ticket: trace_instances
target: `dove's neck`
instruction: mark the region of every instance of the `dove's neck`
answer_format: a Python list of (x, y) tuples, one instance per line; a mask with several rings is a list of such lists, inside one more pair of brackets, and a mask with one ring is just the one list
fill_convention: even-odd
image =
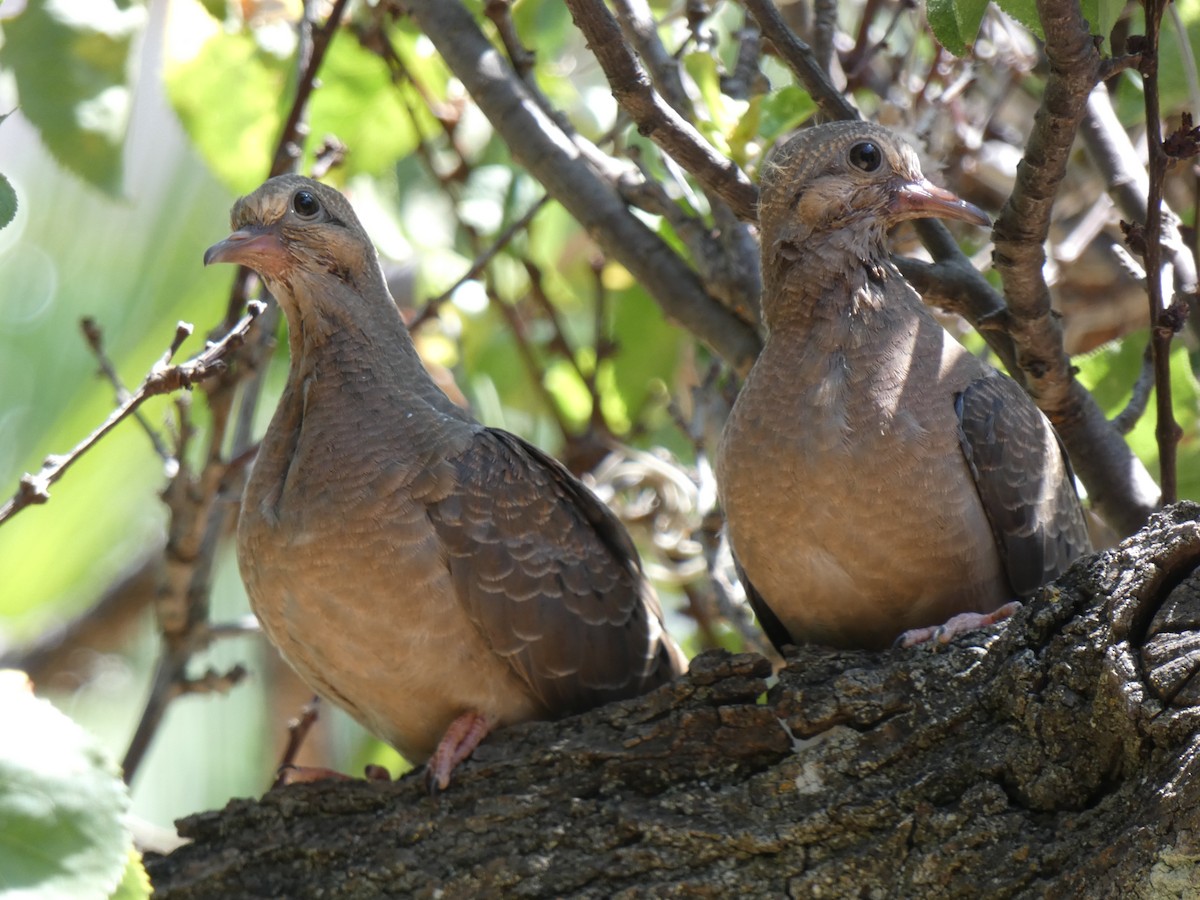
[(900, 327), (911, 317), (912, 306), (909, 296), (912, 292), (890, 259), (882, 243), (882, 234), (845, 229), (819, 236), (791, 234), (777, 237), (764, 247), (763, 272), (763, 315), (772, 337), (786, 334), (789, 344), (802, 346), (810, 344), (847, 351)]
[(292, 295), (281, 302), (287, 317), (291, 362), (289, 386), (294, 387), (314, 378), (343, 383), (347, 394), (356, 395), (360, 386), (373, 385), (373, 389), (403, 400), (418, 419), (423, 412), (469, 418), (441, 390), (426, 371), (399, 311), (379, 276), (362, 285), (324, 278), (310, 285), (302, 276), (292, 282)]

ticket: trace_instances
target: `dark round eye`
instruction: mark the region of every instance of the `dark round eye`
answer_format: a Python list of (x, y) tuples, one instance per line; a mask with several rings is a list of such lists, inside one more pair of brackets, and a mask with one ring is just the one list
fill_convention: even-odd
[(320, 210), (320, 206), (319, 202), (312, 192), (305, 190), (301, 190), (296, 193), (293, 198), (293, 207), (296, 213), (304, 218), (311, 218), (317, 215)]
[(869, 141), (862, 141), (853, 145), (849, 151), (849, 160), (852, 165), (865, 172), (874, 172), (879, 168), (883, 160), (882, 152), (876, 143)]

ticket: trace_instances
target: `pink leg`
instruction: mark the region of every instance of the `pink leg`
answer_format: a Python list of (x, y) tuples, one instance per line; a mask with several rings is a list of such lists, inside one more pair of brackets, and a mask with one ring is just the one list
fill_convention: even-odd
[(957, 635), (991, 625), (1015, 614), (1023, 605), (1018, 601), (1011, 601), (988, 614), (973, 613), (964, 613), (954, 616), (941, 625), (924, 628), (912, 629), (901, 634), (894, 643), (894, 647), (907, 648), (931, 641), (938, 644), (947, 644)]
[(457, 717), (447, 729), (434, 753), (427, 764), (426, 779), (431, 791), (444, 790), (448, 787), (455, 767), (469, 756), (494, 726), (488, 718), (477, 712), (470, 711)]

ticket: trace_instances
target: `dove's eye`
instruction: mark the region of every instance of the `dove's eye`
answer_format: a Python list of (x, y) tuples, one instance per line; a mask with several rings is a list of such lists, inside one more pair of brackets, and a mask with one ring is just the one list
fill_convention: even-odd
[(320, 204), (312, 192), (305, 190), (301, 190), (296, 193), (293, 198), (293, 207), (296, 213), (303, 218), (311, 218), (317, 215), (320, 211)]
[(882, 153), (877, 144), (870, 141), (863, 141), (853, 145), (849, 151), (849, 160), (852, 165), (864, 172), (874, 172), (879, 168), (883, 160)]

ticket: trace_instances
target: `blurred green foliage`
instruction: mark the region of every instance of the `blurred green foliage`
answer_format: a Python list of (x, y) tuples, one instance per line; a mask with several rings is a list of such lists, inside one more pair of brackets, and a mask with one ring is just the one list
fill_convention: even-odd
[(106, 898), (124, 881), (129, 882), (120, 897), (149, 897), (148, 889), (138, 890), (139, 861), (129, 859), (133, 841), (125, 818), (130, 798), (117, 768), (89, 734), (43, 699), (37, 699), (21, 673), (0, 671), (0, 706), (6, 724), (0, 739), (0, 893), (6, 896), (39, 897)]

